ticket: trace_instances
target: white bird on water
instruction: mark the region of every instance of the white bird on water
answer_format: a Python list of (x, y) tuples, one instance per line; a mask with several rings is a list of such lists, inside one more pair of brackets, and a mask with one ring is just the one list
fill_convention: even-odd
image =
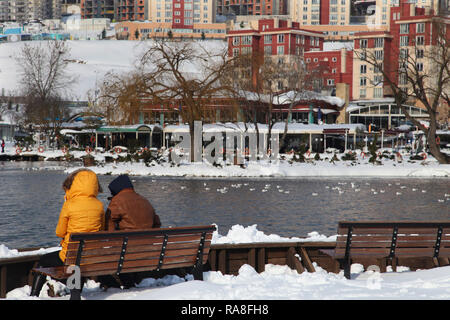
[(401, 195), (403, 193), (400, 192), (396, 192), (396, 195)]
[(312, 193), (312, 196), (318, 196), (318, 193)]

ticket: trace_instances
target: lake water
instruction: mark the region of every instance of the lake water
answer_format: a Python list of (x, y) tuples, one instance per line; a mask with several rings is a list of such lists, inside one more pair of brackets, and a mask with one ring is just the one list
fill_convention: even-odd
[[(450, 178), (322, 178), (270, 179), (266, 178), (238, 179), (220, 179), (132, 177), (136, 191), (150, 200), (160, 217), (164, 227), (171, 226), (204, 225), (214, 223), (218, 225), (219, 233), (225, 235), (232, 226), (238, 224), (245, 226), (257, 224), (257, 229), (267, 234), (273, 233), (285, 237), (302, 237), (313, 231), (330, 236), (336, 234), (338, 221), (347, 220), (415, 220), (419, 221), (438, 220), (450, 220)], [(41, 246), (55, 246), (59, 244), (59, 240), (54, 233), (64, 195), (61, 185), (67, 175), (61, 170), (38, 170), (37, 168), (50, 165), (38, 162), (0, 162), (0, 243), (10, 248), (19, 248)], [(99, 198), (107, 208), (109, 192), (107, 186), (114, 176), (98, 176), (104, 191)]]

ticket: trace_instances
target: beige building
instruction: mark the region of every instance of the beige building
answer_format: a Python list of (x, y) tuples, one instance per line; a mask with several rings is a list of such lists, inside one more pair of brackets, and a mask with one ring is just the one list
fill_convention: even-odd
[(201, 23), (205, 24), (214, 23), (215, 21), (216, 2), (213, 0), (153, 0), (148, 2), (148, 20), (155, 23), (171, 23), (183, 26), (192, 26)]
[(298, 22), (302, 25), (350, 25), (350, 18), (351, 0), (292, 0), (289, 4), (289, 8), (290, 18), (294, 21)]
[[(376, 10), (374, 15), (369, 18), (367, 22), (368, 26), (372, 26), (374, 28), (378, 28), (381, 26), (385, 26), (390, 27), (390, 21), (391, 7), (399, 7), (399, 0), (376, 0)], [(440, 1), (438, 0), (414, 0), (415, 7), (420, 8), (425, 8), (426, 14), (429, 14), (432, 9), (436, 13), (441, 10)], [(444, 6), (447, 7), (447, 5)]]

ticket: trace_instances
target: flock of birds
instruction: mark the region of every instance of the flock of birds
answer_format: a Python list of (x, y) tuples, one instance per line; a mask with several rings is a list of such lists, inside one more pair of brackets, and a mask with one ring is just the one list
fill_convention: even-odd
[[(285, 190), (286, 188), (280, 185), (276, 185), (276, 183), (266, 183), (262, 188), (247, 182), (245, 183), (232, 183), (226, 186), (222, 186), (218, 188), (212, 186), (213, 184), (208, 184), (207, 182), (203, 182), (203, 189), (206, 191), (215, 191), (218, 193), (225, 194), (231, 190), (236, 189), (246, 189), (251, 192), (258, 191), (264, 193), (272, 190), (273, 191), (285, 194), (289, 194), (291, 190)], [(367, 182), (360, 184), (353, 182), (338, 182), (336, 187), (327, 185), (324, 187), (328, 190), (335, 191), (339, 194), (342, 194), (346, 192), (360, 192), (363, 187), (370, 188), (370, 192), (374, 195), (386, 193), (386, 189), (373, 188), (370, 183)], [(398, 182), (393, 184), (388, 182), (387, 187), (393, 187), (397, 190), (393, 191), (396, 196), (400, 196), (407, 191), (407, 187)], [(436, 201), (441, 202), (450, 201), (450, 194), (444, 192), (443, 197)], [(427, 193), (427, 190), (419, 188), (411, 188), (411, 192), (423, 193)], [(317, 192), (312, 192), (311, 196), (315, 197), (321, 194)], [(182, 191), (187, 188), (186, 186), (179, 186)], [(167, 186), (161, 186), (163, 190), (167, 189)], [(347, 185), (350, 185), (350, 189)]]

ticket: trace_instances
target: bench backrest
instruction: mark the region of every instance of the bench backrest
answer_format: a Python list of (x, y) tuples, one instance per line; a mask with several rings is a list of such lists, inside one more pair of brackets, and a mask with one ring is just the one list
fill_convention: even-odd
[(345, 222), (339, 222), (338, 229), (338, 234), (335, 252), (337, 257), (346, 258), (348, 255), (390, 257), (442, 257), (450, 257), (450, 222), (352, 222), (343, 221)]
[(74, 265), (80, 266), (81, 272), (84, 276), (93, 276), (103, 274), (114, 274), (164, 269), (182, 267), (192, 267), (200, 260), (202, 264), (206, 263), (208, 257), (212, 234), (216, 228), (213, 224), (209, 226), (201, 226), (174, 228), (164, 228), (140, 230), (86, 233), (75, 233), (71, 235), (65, 262), (65, 266)]

